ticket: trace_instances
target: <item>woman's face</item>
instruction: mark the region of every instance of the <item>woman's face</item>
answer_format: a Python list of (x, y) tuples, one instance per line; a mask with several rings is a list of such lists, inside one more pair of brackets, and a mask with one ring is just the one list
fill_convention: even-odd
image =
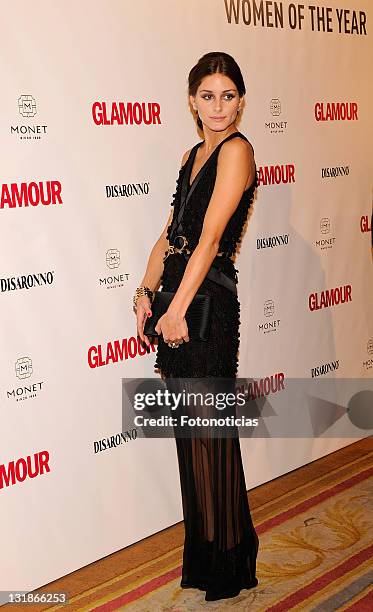
[(228, 77), (219, 73), (215, 73), (204, 78), (199, 86), (195, 97), (190, 96), (190, 100), (194, 110), (198, 110), (199, 116), (203, 124), (213, 131), (224, 131), (235, 122), (240, 101), (237, 89), (233, 81)]

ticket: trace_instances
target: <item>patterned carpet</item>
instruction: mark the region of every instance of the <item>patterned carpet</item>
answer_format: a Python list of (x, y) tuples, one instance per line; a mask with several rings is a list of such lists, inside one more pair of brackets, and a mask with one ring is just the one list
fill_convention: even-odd
[[(206, 603), (203, 592), (192, 589), (183, 590), (179, 586), (181, 570), (183, 531), (179, 531), (182, 523), (143, 541), (147, 547), (152, 538), (168, 538), (168, 550), (159, 556), (154, 553), (152, 558), (98, 584), (98, 572), (100, 561), (90, 567), (95, 566), (96, 586), (75, 593), (64, 610), (94, 610), (103, 611), (123, 609), (133, 612), (195, 612), (199, 610), (234, 611), (268, 611), (273, 612), (306, 610), (316, 612), (373, 610), (373, 568), (372, 564), (373, 540), (373, 451), (372, 438), (367, 438), (250, 491), (249, 496), (253, 519), (260, 541), (257, 568), (258, 585), (255, 589), (244, 590), (235, 598)], [(66, 577), (49, 585), (54, 590), (60, 587), (73, 593)], [(59, 610), (61, 606), (52, 606), (47, 610)], [(138, 551), (143, 543), (139, 542), (135, 546)], [(111, 561), (120, 553), (110, 555)], [(34, 611), (43, 609), (33, 605)]]

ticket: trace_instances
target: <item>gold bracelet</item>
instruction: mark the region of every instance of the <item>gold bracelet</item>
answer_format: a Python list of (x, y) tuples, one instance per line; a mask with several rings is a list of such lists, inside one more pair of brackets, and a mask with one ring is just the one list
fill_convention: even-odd
[(137, 307), (137, 302), (139, 298), (139, 297), (144, 295), (148, 296), (151, 302), (152, 302), (154, 297), (154, 293), (149, 287), (145, 286), (139, 286), (135, 291), (135, 293), (133, 299), (133, 304), (135, 311)]

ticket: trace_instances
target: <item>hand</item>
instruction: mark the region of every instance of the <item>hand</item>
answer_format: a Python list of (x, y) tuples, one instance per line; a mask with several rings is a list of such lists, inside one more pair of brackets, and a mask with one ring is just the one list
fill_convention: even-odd
[(144, 335), (144, 330), (145, 322), (148, 317), (152, 315), (150, 298), (146, 295), (138, 297), (136, 308), (137, 326), (137, 332), (141, 340), (148, 346), (150, 346), (150, 341), (148, 336)]
[(174, 342), (178, 344), (182, 343), (182, 341), (189, 342), (188, 327), (184, 316), (168, 311), (159, 319), (155, 328), (156, 332), (163, 335), (163, 338), (166, 343)]

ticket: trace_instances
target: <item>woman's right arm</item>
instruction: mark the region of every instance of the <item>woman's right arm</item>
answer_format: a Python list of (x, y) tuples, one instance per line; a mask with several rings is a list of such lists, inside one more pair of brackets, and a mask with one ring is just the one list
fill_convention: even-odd
[[(165, 226), (160, 236), (154, 245), (150, 253), (147, 264), (144, 276), (139, 286), (146, 286), (154, 292), (158, 290), (162, 276), (164, 267), (163, 260), (169, 245), (168, 239), (166, 238), (168, 228), (172, 220), (174, 208), (172, 208)], [(141, 340), (149, 346), (151, 341), (143, 333), (146, 317), (151, 315), (151, 302), (147, 296), (140, 296), (137, 301), (136, 315), (137, 317), (137, 331)], [(183, 155), (182, 162), (182, 167), (190, 154), (190, 149)]]

